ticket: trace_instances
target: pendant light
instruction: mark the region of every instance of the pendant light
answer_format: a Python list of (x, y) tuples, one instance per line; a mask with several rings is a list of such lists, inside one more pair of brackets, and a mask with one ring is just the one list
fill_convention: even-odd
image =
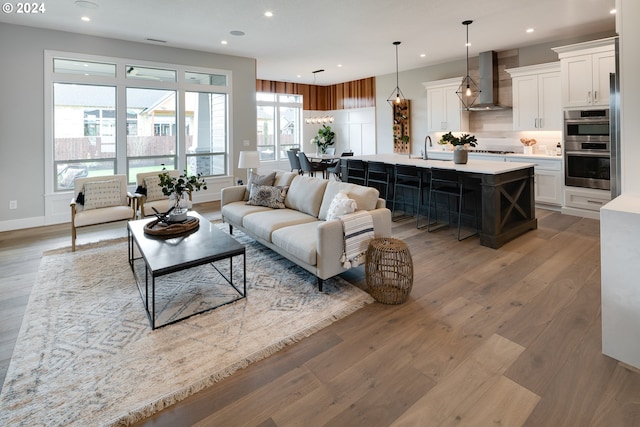
[(393, 108), (394, 104), (396, 105), (401, 104), (405, 99), (403, 94), (399, 87), (399, 83), (398, 60), (398, 47), (401, 43), (400, 41), (396, 41), (392, 43), (395, 45), (396, 53), (396, 86), (395, 88), (387, 100), (387, 101)]
[(462, 103), (467, 111), (472, 106), (479, 96), (481, 91), (478, 86), (469, 75), (469, 25), (474, 21), (470, 20), (466, 20), (461, 23), (466, 26), (466, 76), (463, 80), (460, 86), (456, 92)]

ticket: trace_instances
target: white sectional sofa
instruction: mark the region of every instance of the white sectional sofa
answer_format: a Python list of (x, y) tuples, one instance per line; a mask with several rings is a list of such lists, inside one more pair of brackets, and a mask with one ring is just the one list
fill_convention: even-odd
[(262, 244), (273, 250), (317, 276), (320, 292), (324, 280), (347, 270), (343, 266), (341, 260), (344, 242), (342, 223), (339, 219), (326, 220), (328, 211), (332, 201), (337, 193), (342, 190), (346, 191), (349, 197), (356, 201), (358, 210), (366, 210), (371, 213), (375, 237), (391, 237), (391, 211), (385, 207), (385, 201), (379, 198), (379, 193), (377, 189), (352, 184), (278, 171), (272, 186), (289, 186), (284, 202), (284, 208), (276, 209), (264, 206), (247, 205), (248, 195), (247, 186), (235, 186), (222, 189), (221, 197), (221, 209), (223, 221), (229, 224), (231, 233), (235, 226)]

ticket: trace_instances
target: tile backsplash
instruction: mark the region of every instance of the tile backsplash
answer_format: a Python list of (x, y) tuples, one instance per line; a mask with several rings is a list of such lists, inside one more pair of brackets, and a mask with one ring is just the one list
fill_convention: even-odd
[[(469, 117), (469, 131), (464, 133), (469, 133), (476, 136), (478, 143), (477, 149), (504, 151), (513, 151), (521, 154), (524, 150), (524, 145), (520, 142), (520, 138), (535, 139), (536, 143), (533, 147), (533, 154), (546, 154), (555, 155), (556, 146), (558, 142), (562, 142), (562, 131), (531, 131), (521, 132), (513, 130), (512, 109), (503, 109), (505, 110), (485, 111), (478, 112), (471, 111)], [(431, 135), (434, 147), (437, 149), (437, 142), (444, 132), (436, 132)]]

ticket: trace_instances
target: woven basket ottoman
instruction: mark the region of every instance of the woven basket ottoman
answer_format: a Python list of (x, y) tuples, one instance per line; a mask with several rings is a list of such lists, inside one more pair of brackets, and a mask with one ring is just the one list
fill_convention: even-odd
[(376, 301), (386, 304), (401, 304), (407, 300), (413, 285), (413, 263), (407, 244), (401, 240), (387, 237), (372, 239), (369, 244), (366, 255), (365, 271), (368, 290)]

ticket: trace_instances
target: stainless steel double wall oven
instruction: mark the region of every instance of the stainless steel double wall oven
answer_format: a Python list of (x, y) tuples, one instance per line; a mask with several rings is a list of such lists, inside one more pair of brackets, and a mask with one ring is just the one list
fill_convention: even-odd
[(569, 186), (610, 190), (610, 163), (611, 157), (610, 146), (611, 142), (610, 135), (609, 109), (600, 109), (596, 110), (568, 110), (564, 112), (565, 168), (565, 184)]

